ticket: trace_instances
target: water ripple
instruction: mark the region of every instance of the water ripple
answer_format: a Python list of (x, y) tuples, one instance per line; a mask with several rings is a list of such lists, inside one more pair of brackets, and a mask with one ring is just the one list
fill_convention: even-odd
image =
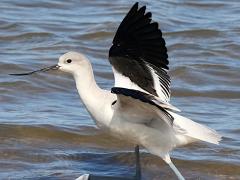
[[(29, 71), (56, 64), (60, 55), (68, 51), (78, 51), (86, 54), (93, 64), (96, 78), (100, 86), (109, 89), (113, 86), (114, 82), (108, 58), (108, 51), (118, 25), (134, 1), (118, 0), (113, 2), (104, 0), (82, 1), (73, 0), (65, 1), (50, 0), (36, 1), (2, 0), (0, 4), (1, 11), (0, 30), (0, 99), (1, 105), (0, 112), (1, 116), (0, 125), (0, 179), (73, 179), (86, 172), (95, 172), (102, 175), (131, 175), (134, 170), (132, 145), (115, 139), (95, 128), (90, 117), (80, 102), (72, 77), (60, 72), (41, 73), (26, 77), (14, 77), (7, 74)], [(216, 146), (200, 143), (177, 149), (173, 154), (173, 160), (188, 179), (240, 179), (239, 155), (239, 128), (240, 80), (239, 76), (240, 68), (240, 42), (239, 13), (240, 3), (236, 1), (196, 1), (190, 0), (184, 1), (151, 1), (143, 0), (140, 4), (147, 4), (147, 9), (153, 11), (153, 19), (159, 23), (167, 43), (170, 65), (170, 72), (172, 79), (172, 103), (183, 110), (182, 114), (217, 130), (225, 136), (220, 146)], [(175, 178), (171, 171), (160, 159), (153, 156), (144, 151), (142, 155), (144, 179), (171, 179)]]

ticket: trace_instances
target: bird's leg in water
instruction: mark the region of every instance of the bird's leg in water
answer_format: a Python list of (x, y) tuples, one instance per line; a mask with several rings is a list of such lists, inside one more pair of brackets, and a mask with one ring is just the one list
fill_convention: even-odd
[(141, 180), (141, 170), (140, 159), (139, 146), (138, 144), (135, 148), (135, 152), (136, 162), (136, 174), (135, 177), (136, 175), (136, 180)]

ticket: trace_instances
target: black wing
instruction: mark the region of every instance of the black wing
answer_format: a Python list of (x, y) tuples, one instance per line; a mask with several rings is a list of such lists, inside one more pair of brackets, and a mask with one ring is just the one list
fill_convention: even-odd
[(113, 40), (113, 44), (109, 51), (109, 60), (112, 65), (114, 70), (115, 80), (115, 86), (126, 87), (131, 87), (131, 85), (127, 85), (127, 83), (120, 83), (123, 79), (119, 79), (117, 73), (121, 74), (121, 78), (129, 78), (131, 82), (135, 84), (139, 87), (144, 91), (159, 97), (164, 101), (169, 101), (170, 95), (170, 79), (166, 71), (168, 68), (169, 61), (168, 60), (167, 50), (164, 39), (162, 37), (162, 32), (158, 27), (158, 23), (152, 21), (150, 12), (145, 13), (146, 5), (138, 9), (138, 3), (135, 3), (134, 5), (123, 20), (120, 25)]

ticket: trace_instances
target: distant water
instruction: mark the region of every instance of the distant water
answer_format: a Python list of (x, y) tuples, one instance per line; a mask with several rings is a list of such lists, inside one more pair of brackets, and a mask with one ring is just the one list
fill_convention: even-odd
[[(67, 179), (73, 179), (84, 173), (93, 173), (102, 175), (131, 176), (134, 172), (134, 158), (132, 145), (115, 139), (95, 128), (94, 124), (79, 99), (72, 77), (60, 72), (41, 73), (26, 77), (11, 77), (6, 74), (13, 73), (19, 73), (44, 67), (50, 65), (56, 64), (60, 55), (71, 50), (78, 51), (86, 54), (93, 64), (98, 83), (103, 88), (110, 89), (113, 84), (113, 77), (110, 66), (107, 60), (108, 52), (115, 31), (123, 17), (135, 1), (119, 0), (112, 1), (102, 0), (71, 0), (67, 1), (47, 0), (38, 1), (16, 0), (1, 0), (0, 5), (0, 116), (0, 179)], [(170, 66), (170, 73), (172, 77), (172, 104), (183, 110), (181, 114), (215, 129), (225, 137), (219, 146), (203, 143), (196, 143), (176, 150), (172, 153), (174, 162), (187, 179), (205, 179), (209, 180), (240, 179), (240, 48), (240, 1), (203, 0), (199, 1), (190, 0), (182, 1), (155, 0), (151, 1), (144, 0), (141, 4), (147, 5), (147, 9), (153, 12), (153, 19), (159, 23), (168, 47)], [(141, 156), (144, 180), (175, 179), (174, 175), (167, 165), (160, 159), (144, 151)]]

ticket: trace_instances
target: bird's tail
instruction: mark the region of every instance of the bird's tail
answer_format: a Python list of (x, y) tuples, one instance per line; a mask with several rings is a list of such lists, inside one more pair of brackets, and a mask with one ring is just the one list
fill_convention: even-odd
[[(221, 140), (222, 136), (220, 135), (214, 130), (205, 126), (195, 122), (189, 119), (172, 112), (168, 112), (174, 117), (174, 125), (178, 131), (183, 133), (179, 133), (180, 141), (183, 141), (179, 144), (186, 144), (192, 141), (199, 140), (215, 144), (219, 144), (219, 143)], [(183, 138), (185, 137), (190, 137), (188, 138)], [(183, 135), (185, 136), (181, 136), (181, 134)]]

